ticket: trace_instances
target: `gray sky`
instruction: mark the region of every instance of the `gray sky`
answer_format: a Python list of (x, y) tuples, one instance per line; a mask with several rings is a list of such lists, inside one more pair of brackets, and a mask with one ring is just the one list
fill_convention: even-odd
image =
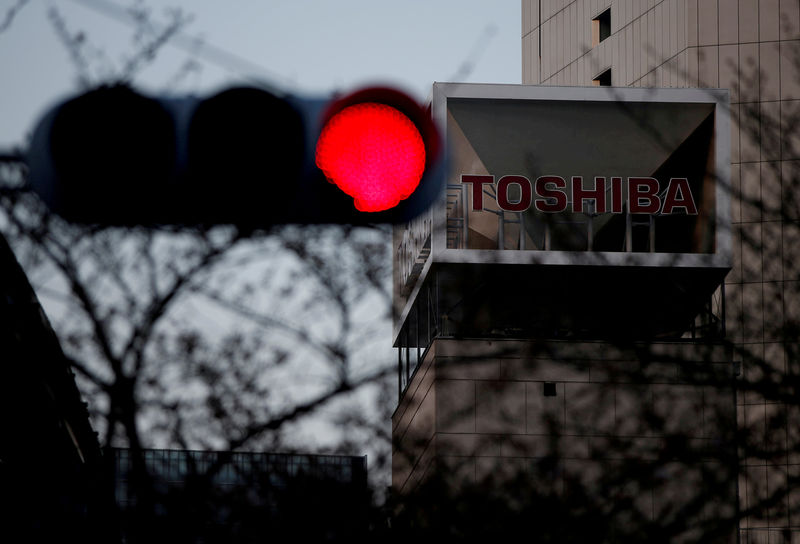
[[(254, 77), (300, 93), (325, 93), (377, 82), (397, 85), (424, 102), (434, 81), (517, 83), (521, 82), (520, 5), (518, 0), (269, 0), (240, 0), (233, 2), (190, 0), (31, 0), (18, 11), (8, 27), (0, 33), (0, 150), (23, 143), (37, 118), (51, 103), (77, 91), (79, 72), (56, 33), (49, 11), (55, 6), (72, 36), (82, 32), (93, 81), (119, 70), (135, 47), (134, 27), (115, 6), (147, 5), (154, 20), (166, 25), (170, 8), (180, 8), (191, 20), (177, 40), (160, 49), (155, 61), (136, 74), (135, 83), (152, 91), (203, 92)], [(0, 0), (0, 29), (8, 12), (20, 0)], [(188, 60), (196, 61), (192, 70), (179, 77)], [(191, 52), (200, 39), (203, 45)]]
[[(119, 8), (145, 4), (152, 9), (153, 19), (166, 25), (165, 9), (178, 6), (192, 19), (177, 40), (159, 49), (157, 59), (137, 74), (134, 83), (153, 92), (205, 92), (250, 79), (262, 79), (293, 92), (316, 94), (354, 90), (361, 85), (381, 83), (400, 87), (422, 102), (429, 96), (433, 81), (519, 83), (521, 78), (520, 0), (239, 0), (235, 2), (174, 0), (28, 0), (4, 29), (7, 13), (21, 0), (0, 0), (0, 151), (24, 144), (37, 119), (54, 103), (78, 92), (80, 71), (57, 36), (51, 13), (54, 6), (71, 36), (83, 35), (83, 49), (89, 59), (89, 78), (98, 82), (119, 71), (136, 47), (134, 27)], [(381, 322), (385, 329), (386, 352), (390, 351), (390, 324)], [(182, 77), (177, 77), (189, 60), (196, 67)], [(191, 52), (198, 38), (206, 45)], [(312, 421), (309, 428), (318, 435)]]

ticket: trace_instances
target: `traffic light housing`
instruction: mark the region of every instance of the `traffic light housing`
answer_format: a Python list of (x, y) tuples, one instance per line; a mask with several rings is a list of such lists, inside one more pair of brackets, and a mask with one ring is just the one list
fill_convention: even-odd
[(285, 223), (395, 223), (408, 221), (426, 209), (442, 193), (443, 179), (440, 138), (429, 112), (398, 90), (374, 87), (339, 97), (280, 96), (260, 87), (232, 87), (207, 97), (155, 97), (146, 95), (124, 85), (102, 86), (54, 106), (35, 129), (28, 156), (31, 184), (53, 211), (74, 222), (108, 225), (200, 225), (233, 224), (250, 229)]

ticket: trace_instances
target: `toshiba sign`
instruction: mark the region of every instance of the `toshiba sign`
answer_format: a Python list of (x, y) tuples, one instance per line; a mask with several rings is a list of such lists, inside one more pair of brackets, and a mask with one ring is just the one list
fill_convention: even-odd
[(630, 272), (656, 285), (665, 282), (690, 289), (715, 286), (731, 266), (730, 113), (727, 89), (673, 89), (545, 86), (436, 83), (433, 89), (432, 116), (445, 138), (446, 195), (424, 216), (407, 226), (395, 228), (395, 282), (398, 305), (419, 291), (430, 273), (449, 271), (459, 278), (458, 266), (538, 266), (527, 270), (542, 281), (552, 278), (586, 281), (586, 271), (614, 276), (603, 280), (610, 286)]
[[(606, 254), (600, 262), (622, 261), (610, 254), (628, 253), (624, 263), (654, 261), (646, 255), (720, 255), (729, 252), (730, 197), (728, 192), (730, 132), (726, 90), (562, 87), (463, 84), (434, 84), (433, 117), (446, 129), (447, 196), (441, 209), (433, 212), (431, 255), (440, 250), (500, 250), (504, 254), (481, 257), (487, 259), (585, 263), (599, 260), (579, 253)], [(504, 255), (511, 250), (539, 253), (517, 258)]]
[[(561, 213), (569, 210), (573, 213), (582, 213), (591, 209), (591, 213), (624, 213), (627, 205), (628, 212), (634, 214), (656, 214), (669, 215), (682, 212), (691, 215), (697, 215), (698, 211), (687, 178), (670, 178), (662, 199), (658, 180), (651, 177), (632, 177), (627, 179), (627, 191), (624, 190), (622, 177), (611, 177), (608, 181), (603, 177), (595, 177), (593, 188), (585, 189), (582, 176), (572, 176), (571, 181), (571, 194), (573, 198), (570, 205), (566, 179), (559, 176), (541, 176), (532, 183), (527, 177), (518, 175), (507, 175), (499, 178), (495, 191), (495, 200), (500, 210), (512, 212), (524, 212), (533, 207), (542, 213)], [(472, 211), (483, 210), (483, 185), (494, 185), (494, 175), (461, 175), (461, 182), (471, 186), (472, 202)], [(517, 186), (518, 198), (514, 201), (510, 189)]]

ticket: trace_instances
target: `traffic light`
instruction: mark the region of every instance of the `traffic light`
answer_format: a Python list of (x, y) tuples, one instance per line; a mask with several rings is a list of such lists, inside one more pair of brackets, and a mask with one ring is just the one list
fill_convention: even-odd
[(410, 220), (428, 207), (442, 191), (443, 175), (439, 134), (427, 111), (402, 92), (387, 88), (368, 88), (342, 97), (304, 98), (290, 95), (282, 96), (257, 87), (233, 87), (207, 97), (152, 97), (122, 85), (99, 87), (57, 105), (44, 116), (34, 132), (28, 156), (31, 184), (53, 211), (74, 222), (110, 225), (199, 225), (232, 224), (251, 229), (282, 223), (395, 223)]

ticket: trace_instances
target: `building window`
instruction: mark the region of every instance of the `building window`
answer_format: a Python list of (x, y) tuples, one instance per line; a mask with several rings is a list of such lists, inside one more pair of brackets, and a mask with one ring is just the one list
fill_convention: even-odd
[(610, 68), (597, 75), (592, 81), (593, 86), (611, 86), (611, 69)]
[(592, 20), (592, 46), (594, 47), (609, 37), (611, 33), (611, 9), (608, 8)]

